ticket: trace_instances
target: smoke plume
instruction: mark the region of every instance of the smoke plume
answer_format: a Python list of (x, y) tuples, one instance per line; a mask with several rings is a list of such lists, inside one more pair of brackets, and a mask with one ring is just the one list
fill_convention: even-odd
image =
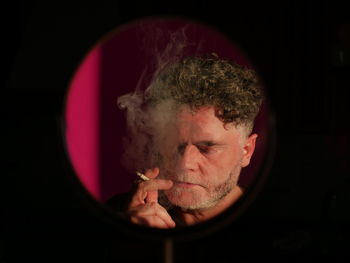
[[(123, 140), (124, 152), (122, 158), (122, 163), (130, 173), (134, 174), (137, 171), (143, 172), (150, 168), (162, 166), (167, 168), (161, 171), (163, 174), (171, 170), (169, 161), (172, 157), (171, 150), (176, 136), (174, 126), (174, 121), (176, 118), (176, 106), (173, 101), (167, 100), (154, 107), (150, 107), (144, 103), (145, 95), (152, 89), (160, 90), (167, 84), (157, 79), (158, 74), (168, 66), (178, 62), (184, 57), (186, 48), (194, 44), (187, 40), (184, 27), (179, 30), (175, 32), (165, 32), (159, 29), (144, 28), (146, 35), (151, 36), (143, 41), (143, 45), (146, 46), (145, 52), (150, 52), (149, 57), (153, 59), (147, 67), (145, 67), (133, 92), (120, 96), (117, 101), (119, 108), (125, 111), (127, 124), (128, 134)], [(165, 39), (167, 42), (163, 48), (159, 46)], [(148, 78), (151, 81), (145, 84)]]

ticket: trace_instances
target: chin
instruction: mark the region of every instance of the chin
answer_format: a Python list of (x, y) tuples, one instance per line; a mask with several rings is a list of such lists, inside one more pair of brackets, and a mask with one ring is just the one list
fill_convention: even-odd
[(179, 190), (172, 190), (165, 193), (168, 200), (172, 205), (188, 210), (193, 210), (204, 209), (209, 208), (215, 205), (215, 203), (213, 204), (209, 200), (200, 194), (198, 193), (194, 193), (193, 191)]

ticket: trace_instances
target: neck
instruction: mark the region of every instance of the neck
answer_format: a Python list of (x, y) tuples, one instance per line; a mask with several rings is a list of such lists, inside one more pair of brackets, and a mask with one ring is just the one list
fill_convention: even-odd
[(191, 210), (183, 210), (179, 211), (179, 219), (186, 225), (191, 225), (202, 222), (214, 217), (219, 214), (225, 210), (235, 202), (236, 202), (243, 193), (243, 191), (241, 187), (237, 186), (235, 186), (232, 190), (225, 198), (221, 200), (214, 206), (210, 208), (205, 209)]

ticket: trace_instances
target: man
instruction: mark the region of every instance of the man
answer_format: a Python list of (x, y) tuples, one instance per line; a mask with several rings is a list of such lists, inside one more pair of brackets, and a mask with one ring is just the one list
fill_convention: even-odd
[(190, 57), (163, 69), (146, 92), (143, 100), (144, 110), (148, 115), (147, 123), (152, 129), (147, 130), (147, 147), (143, 147), (142, 153), (146, 152), (148, 167), (143, 166), (144, 179), (139, 181), (129, 200), (125, 213), (130, 221), (137, 224), (160, 228), (170, 228), (195, 224), (214, 217), (229, 207), (243, 194), (243, 190), (237, 183), (242, 168), (248, 165), (255, 148), (257, 134), (251, 134), (255, 118), (259, 110), (263, 97), (257, 78), (252, 70), (247, 69), (228, 61), (220, 59), (215, 55), (204, 57)]

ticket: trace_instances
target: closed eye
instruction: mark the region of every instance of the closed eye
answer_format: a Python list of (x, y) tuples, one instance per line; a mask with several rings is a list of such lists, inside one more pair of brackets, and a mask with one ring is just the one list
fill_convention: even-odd
[[(202, 142), (195, 144), (195, 145), (200, 152), (204, 154), (209, 154), (215, 152), (215, 150), (219, 145), (215, 143), (211, 142)], [(187, 143), (183, 143), (178, 146), (178, 149), (177, 149), (180, 154), (183, 154), (187, 146)]]
[(198, 149), (201, 153), (206, 154), (212, 153), (214, 150), (215, 149), (211, 146), (204, 146), (200, 145), (202, 146), (197, 146)]
[(216, 152), (223, 146), (222, 144), (212, 141), (202, 141), (195, 144), (198, 150), (203, 154), (212, 154)]

